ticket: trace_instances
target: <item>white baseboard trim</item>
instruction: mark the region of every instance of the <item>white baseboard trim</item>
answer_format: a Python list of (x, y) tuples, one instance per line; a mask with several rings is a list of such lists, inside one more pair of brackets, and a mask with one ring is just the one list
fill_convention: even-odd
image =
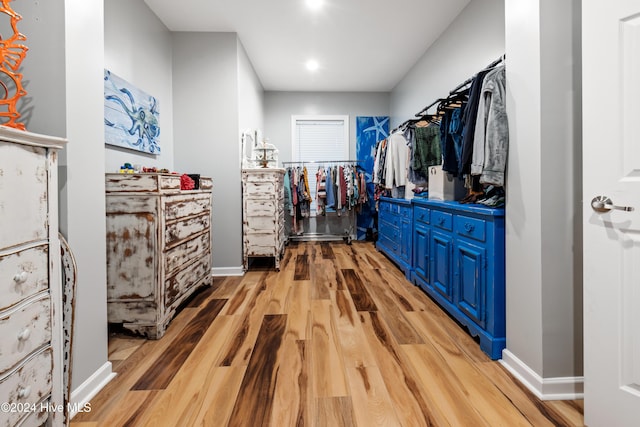
[(225, 276), (243, 276), (244, 274), (244, 269), (241, 265), (240, 267), (222, 267), (212, 268), (212, 276), (216, 277)]
[(117, 375), (112, 370), (112, 362), (107, 362), (78, 387), (70, 393), (70, 418), (73, 418), (76, 414), (82, 410), (90, 410), (90, 407), (85, 405), (90, 404), (90, 400)]
[(528, 366), (508, 350), (503, 350), (502, 358), (499, 362), (525, 386), (541, 400), (572, 400), (584, 398), (584, 377), (566, 377), (542, 378)]

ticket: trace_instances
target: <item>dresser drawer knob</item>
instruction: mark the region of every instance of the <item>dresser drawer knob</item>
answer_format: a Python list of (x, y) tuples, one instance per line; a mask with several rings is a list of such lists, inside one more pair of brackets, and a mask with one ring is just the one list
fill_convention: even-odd
[(467, 232), (468, 233), (470, 233), (474, 231), (475, 227), (474, 225), (469, 223), (465, 223), (464, 228)]
[(25, 387), (20, 387), (18, 390), (18, 398), (21, 399), (25, 399), (29, 397), (31, 391), (31, 387), (29, 386)]
[(23, 331), (19, 333), (17, 337), (19, 341), (24, 341), (28, 340), (30, 336), (31, 331), (28, 327), (23, 330)]
[(438, 220), (439, 225), (442, 225), (443, 224), (445, 220), (444, 217), (439, 217)]
[(28, 277), (28, 273), (25, 271), (20, 272), (22, 273), (17, 273), (13, 278), (14, 282), (18, 283), (16, 284), (20, 284), (25, 283)]

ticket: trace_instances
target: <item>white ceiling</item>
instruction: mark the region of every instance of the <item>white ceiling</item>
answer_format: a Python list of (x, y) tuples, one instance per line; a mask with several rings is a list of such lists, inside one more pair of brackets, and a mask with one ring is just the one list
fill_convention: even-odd
[[(197, 31), (236, 32), (246, 51), (265, 90), (274, 91), (390, 91), (401, 79), (471, 0), (324, 0), (324, 6), (318, 11), (311, 10), (303, 0), (143, 0), (171, 31)], [(320, 66), (316, 72), (309, 72), (304, 65), (309, 58), (315, 58)]]

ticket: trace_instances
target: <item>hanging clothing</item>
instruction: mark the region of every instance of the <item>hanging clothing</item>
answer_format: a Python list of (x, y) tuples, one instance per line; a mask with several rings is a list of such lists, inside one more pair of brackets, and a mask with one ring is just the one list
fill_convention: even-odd
[(447, 109), (440, 127), (441, 131), (442, 144), (443, 164), (442, 169), (456, 177), (458, 173), (458, 165), (460, 156), (462, 149), (462, 120), (461, 122), (462, 107), (453, 109)]
[(440, 136), (440, 125), (432, 123), (425, 127), (416, 126), (415, 131), (415, 136), (413, 166), (414, 171), (424, 177), (428, 180), (428, 167), (442, 164), (442, 158)]
[(458, 173), (460, 176), (471, 173), (471, 166), (473, 150), (473, 144), (474, 140), (479, 101), (483, 83), (486, 75), (490, 70), (482, 70), (476, 74), (472, 81), (469, 94), (469, 98), (462, 117), (463, 134), (462, 135), (462, 152), (459, 164)]
[(385, 187), (390, 188), (404, 186), (407, 181), (407, 173), (409, 152), (406, 139), (402, 133), (395, 133), (390, 135), (387, 141), (385, 172)]
[(484, 79), (481, 91), (476, 122), (471, 170), (472, 175), (480, 175), (480, 182), (484, 184), (490, 184), (504, 186), (504, 175), (506, 166), (508, 145), (508, 127), (505, 98), (506, 90), (505, 67), (501, 66), (489, 72)]
[(284, 209), (292, 215), (293, 215), (293, 204), (291, 188), (290, 169), (285, 170), (283, 186), (285, 192)]

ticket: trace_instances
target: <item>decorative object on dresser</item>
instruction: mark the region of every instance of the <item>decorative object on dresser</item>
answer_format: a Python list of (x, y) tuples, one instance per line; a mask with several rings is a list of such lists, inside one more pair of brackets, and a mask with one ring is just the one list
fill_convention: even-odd
[[(60, 281), (60, 243), (58, 235), (58, 204), (57, 153), (66, 143), (64, 139), (35, 134), (0, 126), (0, 277), (4, 285), (0, 287), (0, 400), (9, 410), (1, 412), (0, 419), (5, 426), (50, 424), (58, 426), (66, 424), (68, 413), (63, 388), (63, 342), (62, 287)], [(47, 411), (53, 407), (63, 411)], [(34, 411), (20, 409), (33, 407)]]
[(106, 174), (107, 277), (108, 319), (109, 323), (122, 323), (125, 328), (153, 339), (161, 338), (181, 303), (199, 287), (212, 284), (211, 267), (211, 210), (212, 178), (200, 177), (198, 190), (181, 191), (181, 175), (156, 173), (124, 174)]
[(18, 121), (21, 115), (17, 108), (17, 104), (20, 99), (27, 94), (22, 84), (22, 74), (18, 72), (29, 48), (22, 43), (27, 40), (25, 35), (18, 31), (17, 26), (22, 17), (12, 9), (9, 3), (13, 0), (1, 0), (0, 9), (0, 14), (8, 15), (10, 22), (11, 34), (0, 35), (0, 81), (4, 94), (0, 99), (0, 117), (9, 119), (1, 125), (23, 130), (25, 130), (25, 124)]
[(273, 257), (275, 261), (275, 268), (279, 271), (280, 261), (283, 255), (285, 242), (284, 221), (284, 169), (274, 168), (242, 169), (243, 197), (243, 262), (245, 271), (248, 270), (249, 257)]

